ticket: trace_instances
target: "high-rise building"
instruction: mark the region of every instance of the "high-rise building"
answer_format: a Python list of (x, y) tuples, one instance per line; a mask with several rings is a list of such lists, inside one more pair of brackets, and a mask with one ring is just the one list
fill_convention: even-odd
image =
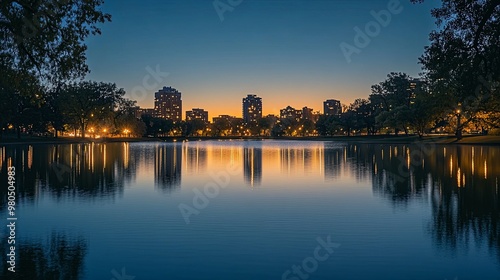
[(194, 108), (190, 111), (186, 111), (186, 121), (190, 121), (195, 119), (199, 119), (208, 124), (209, 121), (208, 116), (208, 111), (203, 110), (205, 109)]
[(324, 114), (329, 116), (332, 115), (337, 116), (341, 114), (342, 113), (342, 109), (340, 101), (332, 99), (331, 99), (324, 101)]
[(256, 96), (257, 95), (249, 95), (245, 98), (243, 98), (243, 119), (245, 123), (250, 123), (255, 122), (259, 119), (262, 118), (262, 100), (261, 98)]
[(312, 108), (304, 107), (302, 109), (302, 119), (307, 120), (316, 121), (314, 120), (314, 116), (313, 109)]
[(280, 110), (280, 119), (287, 119), (294, 120), (298, 122), (302, 119), (302, 110), (297, 110), (294, 108), (290, 106), (288, 106), (285, 108)]
[(181, 94), (182, 93), (171, 87), (164, 87), (164, 88), (155, 93), (155, 117), (167, 119), (171, 120), (175, 122), (182, 120), (182, 105)]

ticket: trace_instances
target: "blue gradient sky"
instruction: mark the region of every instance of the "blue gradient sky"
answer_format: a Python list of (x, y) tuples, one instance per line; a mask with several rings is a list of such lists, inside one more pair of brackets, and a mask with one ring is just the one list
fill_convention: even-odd
[(355, 27), (365, 28), (366, 23), (374, 20), (369, 11), (386, 9), (390, 0), (245, 0), (231, 12), (224, 13), (224, 21), (220, 20), (211, 0), (106, 0), (103, 11), (113, 14), (113, 21), (102, 26), (103, 35), (88, 39), (88, 63), (92, 72), (87, 79), (112, 82), (125, 89), (128, 97), (137, 100), (140, 107), (153, 107), (154, 90), (147, 90), (147, 95), (132, 94), (133, 88), (145, 88), (143, 81), (149, 74), (145, 67), (155, 69), (158, 65), (162, 72), (169, 72), (169, 76), (158, 82), (153, 79), (148, 81), (159, 89), (164, 85), (176, 87), (183, 95), (183, 110), (199, 107), (208, 110), (211, 117), (221, 114), (241, 115), (241, 99), (249, 93), (254, 93), (262, 97), (264, 114), (278, 114), (280, 109), (289, 105), (299, 108), (306, 106), (322, 111), (322, 103), (325, 99), (336, 98), (347, 104), (357, 98), (366, 98), (370, 93), (370, 86), (383, 80), (390, 71), (405, 72), (416, 77), (421, 70), (418, 60), (428, 42), (428, 35), (435, 25), (430, 13), (433, 3), (415, 5), (406, 0), (400, 0), (403, 10), (399, 15), (393, 15), (390, 24), (381, 31), (361, 53), (352, 55), (352, 62), (348, 63), (339, 47), (343, 41), (354, 46)]

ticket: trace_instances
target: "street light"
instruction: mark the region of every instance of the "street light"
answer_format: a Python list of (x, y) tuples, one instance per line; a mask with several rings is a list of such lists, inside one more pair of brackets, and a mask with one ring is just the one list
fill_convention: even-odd
[(127, 135), (127, 137), (130, 137), (130, 131), (127, 129), (124, 130), (125, 135)]
[(461, 119), (461, 103), (459, 103), (456, 111), (457, 115), (457, 126), (456, 133), (455, 133), (457, 138), (460, 139), (462, 138), (462, 134)]

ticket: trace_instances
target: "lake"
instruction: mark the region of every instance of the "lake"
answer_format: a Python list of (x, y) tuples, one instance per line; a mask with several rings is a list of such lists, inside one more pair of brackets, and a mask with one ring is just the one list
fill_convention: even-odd
[[(308, 279), (500, 279), (500, 197), (498, 189), (500, 147), (444, 145), (391, 145), (304, 141), (234, 141), (217, 141), (39, 145), (0, 146), (1, 193), (0, 211), (4, 224), (2, 232), (2, 279), (104, 279), (108, 280), (201, 279), (287, 279), (291, 280)], [(15, 218), (15, 273), (9, 271), (8, 218), (8, 166), (15, 166), (16, 197)]]

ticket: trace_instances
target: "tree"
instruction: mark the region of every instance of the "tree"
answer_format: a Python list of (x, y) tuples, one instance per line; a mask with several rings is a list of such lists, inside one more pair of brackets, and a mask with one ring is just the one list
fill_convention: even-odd
[(401, 130), (408, 134), (408, 128), (410, 125), (410, 120), (408, 119), (410, 115), (410, 108), (421, 83), (420, 81), (404, 73), (397, 73), (393, 72), (387, 75), (387, 79), (384, 81), (372, 86), (372, 93), (369, 98), (369, 100), (373, 107), (374, 112), (376, 116), (376, 122), (386, 127), (392, 127), (397, 135)]
[(348, 109), (343, 112), (338, 120), (338, 124), (342, 129), (343, 130), (347, 132), (347, 136), (351, 136), (351, 132), (355, 127), (356, 129), (357, 121), (357, 114), (353, 107), (349, 107)]
[(356, 99), (350, 106), (349, 110), (355, 111), (356, 117), (356, 121), (355, 128), (360, 130), (365, 129), (368, 135), (373, 134), (377, 131), (375, 119), (375, 111), (369, 100), (365, 99)]
[(313, 133), (313, 132), (315, 129), (315, 124), (312, 120), (306, 119), (301, 119), (301, 120), (299, 123), (299, 131), (301, 136), (308, 136)]
[(219, 118), (213, 123), (212, 127), (212, 131), (215, 136), (227, 136), (229, 131), (231, 130), (231, 124), (229, 120), (225, 118)]
[[(442, 112), (457, 119), (455, 133), (458, 139), (462, 139), (462, 130), (468, 125), (477, 121), (482, 114), (494, 114), (500, 111), (499, 101), (500, 77), (500, 26), (498, 22), (500, 15), (500, 0), (479, 1), (447, 0), (442, 2), (442, 6), (432, 10), (432, 14), (436, 19), (437, 29), (430, 34), (431, 45), (426, 47), (425, 52), (420, 59), (427, 78), (432, 84), (433, 93), (442, 97), (445, 107)], [(412, 0), (412, 2), (423, 2), (423, 0)]]
[(315, 127), (319, 135), (324, 136), (332, 136), (336, 134), (340, 131), (341, 128), (340, 123), (340, 117), (331, 115), (330, 116), (326, 115), (321, 115), (315, 125)]
[(60, 93), (57, 89), (52, 91), (48, 92), (47, 91), (44, 97), (45, 101), (45, 106), (42, 107), (42, 115), (44, 119), (54, 130), (54, 135), (57, 139), (59, 131), (64, 131), (64, 127), (65, 123), (64, 117), (62, 109), (63, 105), (61, 103)]
[(83, 82), (70, 84), (63, 87), (61, 91), (61, 103), (63, 114), (68, 120), (74, 124), (77, 124), (80, 128), (82, 137), (85, 137), (85, 134), (88, 123), (92, 121), (101, 121), (110, 117), (113, 113), (116, 105), (120, 103), (125, 93), (124, 89), (118, 89), (115, 84), (99, 82), (85, 81)]
[(34, 75), (28, 71), (13, 68), (8, 64), (9, 58), (5, 57), (0, 54), (0, 92), (2, 97), (2, 101), (0, 107), (0, 123), (2, 128), (9, 123), (13, 125), (17, 131), (18, 138), (21, 138), (21, 129), (29, 129), (29, 126), (40, 121), (41, 118), (39, 109), (43, 103), (42, 97), (44, 89)]
[(201, 134), (202, 134), (206, 127), (206, 123), (203, 120), (199, 119), (191, 119), (193, 120), (186, 121), (185, 124), (185, 128), (183, 131), (185, 136), (197, 136)]
[(82, 77), (88, 72), (88, 67), (85, 62), (86, 58), (85, 53), (87, 47), (83, 41), (90, 35), (100, 34), (101, 30), (97, 25), (111, 20), (111, 16), (99, 10), (104, 0), (58, 0), (54, 1), (46, 0), (35, 1), (29, 0), (1, 0), (0, 5), (0, 55), (10, 56), (10, 67), (14, 69), (23, 69), (29, 72), (36, 73), (38, 77), (49, 82), (57, 82)]
[(428, 131), (435, 128), (439, 122), (438, 121), (440, 113), (440, 109), (443, 103), (438, 99), (439, 97), (434, 96), (428, 87), (426, 82), (422, 82), (418, 88), (407, 113), (407, 119), (410, 126), (412, 128), (416, 131), (419, 137), (421, 137)]
[(150, 115), (142, 115), (141, 118), (141, 122), (144, 123), (145, 127), (145, 134), (148, 136), (153, 135), (151, 136), (157, 137), (161, 135), (169, 134), (174, 128), (175, 127), (173, 122), (174, 121), (160, 118), (155, 118)]
[(230, 134), (234, 136), (242, 136), (246, 130), (246, 126), (247, 127), (242, 118), (234, 118), (230, 120)]
[(298, 134), (300, 126), (298, 121), (294, 118), (282, 118), (280, 121), (281, 130), (285, 136), (295, 136)]

